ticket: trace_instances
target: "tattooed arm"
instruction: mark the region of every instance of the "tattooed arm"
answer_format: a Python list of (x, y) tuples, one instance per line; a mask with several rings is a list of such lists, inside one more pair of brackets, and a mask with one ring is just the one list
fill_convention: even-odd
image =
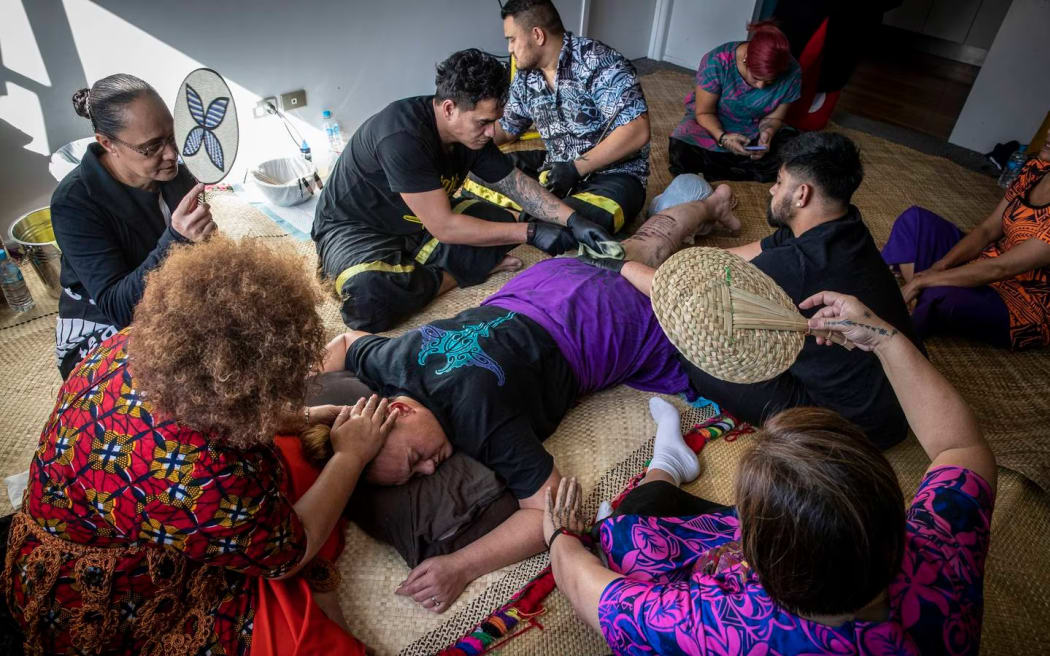
[[(932, 462), (931, 466), (948, 465), (963, 467), (976, 473), (987, 481), (994, 493), (997, 473), (995, 458), (984, 439), (971, 410), (961, 396), (906, 337), (876, 315), (854, 297), (830, 292), (820, 292), (799, 304), (802, 309), (824, 306), (808, 321), (811, 330), (831, 330), (840, 332), (862, 349), (875, 352), (907, 418), (909, 425)], [(818, 343), (829, 343), (825, 338), (818, 338)]]
[(431, 235), (443, 243), (482, 246), (508, 245), (525, 243), (527, 236), (527, 227), (523, 224), (518, 223), (487, 221), (467, 215), (452, 212), (447, 195), (442, 188), (430, 191), (417, 193), (402, 193), (401, 197)]
[(508, 176), (495, 183), (490, 183), (491, 188), (517, 202), (525, 213), (546, 221), (566, 225), (568, 218), (574, 212), (571, 208), (545, 189), (536, 181), (523, 173), (515, 167)]

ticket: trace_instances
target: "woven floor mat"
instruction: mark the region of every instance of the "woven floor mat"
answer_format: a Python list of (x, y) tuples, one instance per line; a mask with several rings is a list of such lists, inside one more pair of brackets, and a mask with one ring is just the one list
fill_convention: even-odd
[[(339, 597), (355, 634), (381, 654), (405, 653), (422, 654), (446, 646), (501, 604), (543, 566), (542, 556), (480, 578), (446, 614), (435, 616), (392, 593), (409, 570), (389, 547), (377, 544), (353, 526), (347, 532), (347, 551), (338, 564), (343, 577)], [(1050, 496), (1016, 474), (1002, 470), (987, 580), (983, 653), (1013, 655), (1048, 651), (1046, 628), (1050, 623), (1050, 576), (1042, 565), (1050, 551)], [(1047, 353), (1012, 354), (951, 340), (934, 340), (930, 355), (975, 406), (1002, 462), (1037, 479), (1047, 474), (1039, 450), (1043, 418), (1050, 416), (1050, 402), (1043, 391), (1048, 372)], [(886, 239), (893, 219), (911, 204), (921, 204), (967, 227), (980, 221), (1002, 195), (991, 180), (943, 161), (859, 132), (843, 130), (860, 144), (868, 174), (855, 199), (878, 242)], [(646, 407), (647, 394), (622, 388), (591, 395), (574, 408), (546, 444), (563, 473), (576, 475), (593, 500), (612, 495), (622, 473), (624, 481), (644, 463), (654, 426)], [(54, 365), (54, 315), (45, 313), (36, 319), (6, 322), (0, 313), (0, 354), (6, 375), (0, 385), (0, 476), (25, 470), (61, 383)], [(545, 631), (531, 630), (502, 649), (503, 654), (608, 654), (600, 637), (574, 618), (561, 594), (554, 591), (542, 620)], [(649, 198), (670, 182), (666, 167), (667, 136), (682, 114), (682, 99), (692, 84), (691, 75), (661, 72), (641, 78), (649, 101), (654, 136)], [(275, 247), (301, 254), (305, 270), (316, 270), (313, 243), (297, 241), (232, 193), (210, 193), (208, 199), (220, 228), (225, 234), (265, 239)], [(749, 439), (745, 436), (734, 442), (715, 441), (703, 453), (704, 474), (688, 490), (715, 501), (730, 503), (733, 471)], [(713, 235), (700, 245), (732, 246), (768, 235), (765, 219), (769, 185), (732, 182), (744, 228), (740, 236)], [(476, 287), (453, 290), (427, 307), (423, 313), (389, 334), (397, 334), (476, 305), (513, 276), (505, 272)], [(888, 452), (908, 496), (913, 492), (928, 462), (913, 439)], [(344, 330), (335, 300), (328, 299), (320, 309), (330, 336)], [(538, 250), (523, 246), (513, 252), (529, 265), (545, 257)], [(10, 511), (5, 495), (0, 495), (0, 512)]]

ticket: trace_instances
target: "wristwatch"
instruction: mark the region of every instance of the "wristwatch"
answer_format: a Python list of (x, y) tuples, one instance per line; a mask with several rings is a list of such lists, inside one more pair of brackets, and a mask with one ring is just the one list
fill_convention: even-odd
[(717, 145), (724, 148), (724, 138), (728, 133), (727, 131), (723, 131), (722, 135), (721, 135), (717, 141)]

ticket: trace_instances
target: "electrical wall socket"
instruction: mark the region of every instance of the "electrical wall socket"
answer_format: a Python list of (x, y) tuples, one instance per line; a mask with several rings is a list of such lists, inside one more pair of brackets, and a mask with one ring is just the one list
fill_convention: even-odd
[(281, 102), (283, 110), (287, 111), (304, 107), (307, 103), (305, 89), (281, 94)]
[(277, 101), (276, 97), (271, 96), (269, 97), (265, 97), (258, 101), (253, 109), (253, 114), (254, 118), (264, 118), (270, 114), (267, 104), (272, 104), (275, 109), (277, 108)]

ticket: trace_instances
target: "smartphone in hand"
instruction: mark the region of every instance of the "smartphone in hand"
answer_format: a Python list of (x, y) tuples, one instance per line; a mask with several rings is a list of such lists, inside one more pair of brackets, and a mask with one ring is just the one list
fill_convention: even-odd
[(764, 145), (750, 145), (743, 147), (748, 151), (764, 151), (768, 150), (768, 146)]

